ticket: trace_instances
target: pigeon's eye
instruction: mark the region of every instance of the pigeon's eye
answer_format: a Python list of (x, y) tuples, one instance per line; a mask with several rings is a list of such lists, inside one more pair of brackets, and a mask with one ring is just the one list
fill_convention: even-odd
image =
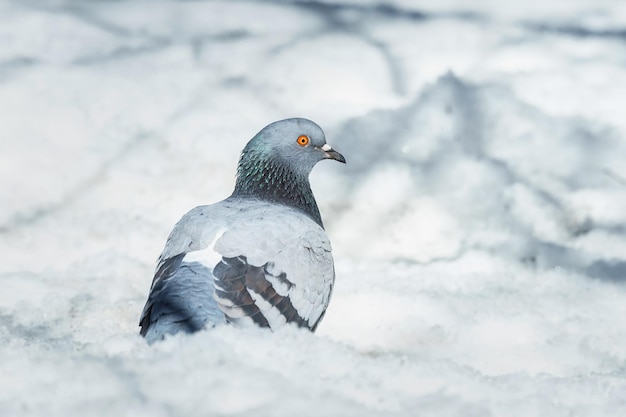
[(309, 137), (305, 135), (302, 135), (298, 137), (297, 142), (299, 145), (303, 147), (308, 145), (310, 141)]

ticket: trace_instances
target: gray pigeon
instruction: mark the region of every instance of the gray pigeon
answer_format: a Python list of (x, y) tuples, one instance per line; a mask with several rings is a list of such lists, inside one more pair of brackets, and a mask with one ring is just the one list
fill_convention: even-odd
[(288, 323), (314, 330), (322, 318), (328, 305), (335, 277), (331, 248), (308, 178), (315, 164), (324, 159), (333, 159), (345, 164), (345, 158), (326, 144), (324, 131), (311, 120), (292, 118), (272, 123), (255, 135), (244, 148), (238, 165), (235, 189), (230, 197), (215, 204), (196, 207), (183, 216), (171, 232), (158, 261), (149, 296), (140, 318), (140, 333), (151, 343), (179, 331), (192, 332), (221, 323), (231, 323), (238, 326), (254, 325), (276, 329)]

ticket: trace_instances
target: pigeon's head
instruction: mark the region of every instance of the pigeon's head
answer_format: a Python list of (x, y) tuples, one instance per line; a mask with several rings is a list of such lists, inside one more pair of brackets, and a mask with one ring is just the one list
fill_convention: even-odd
[(345, 158), (326, 143), (324, 132), (317, 124), (309, 120), (301, 118), (293, 118), (274, 122), (262, 129), (248, 144), (242, 154), (242, 159), (247, 157), (256, 158), (263, 160), (270, 159), (286, 165), (294, 171), (303, 173), (308, 175), (316, 163), (325, 159), (331, 159), (345, 163)]
[(242, 152), (237, 171), (237, 178), (232, 198), (246, 198), (251, 197), (283, 204), (297, 208), (305, 212), (323, 228), (321, 217), (311, 189), (308, 176), (317, 162), (326, 159), (331, 159), (345, 163), (345, 158), (326, 143), (324, 132), (319, 126), (310, 120), (299, 118), (293, 118), (275, 122), (265, 127), (250, 140)]

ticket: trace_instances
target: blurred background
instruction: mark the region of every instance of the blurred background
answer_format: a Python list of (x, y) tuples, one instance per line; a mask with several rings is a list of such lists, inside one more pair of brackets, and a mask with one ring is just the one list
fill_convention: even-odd
[[(626, 406), (626, 274), (626, 34), (626, 2), (611, 0), (552, 0), (539, 3), (447, 0), (243, 1), (1, 1), (0, 5), (0, 415), (289, 415), (316, 407), (322, 415), (414, 415), (418, 410), (438, 416), (623, 415)], [(239, 151), (267, 123), (289, 117), (307, 117), (324, 128), (329, 143), (347, 157), (348, 165), (320, 163), (310, 178), (336, 255), (337, 281), (329, 312), (315, 335), (288, 328), (278, 340), (260, 332), (225, 329), (174, 338), (149, 349), (137, 334), (137, 322), (151, 282), (154, 264), (174, 223), (191, 207), (218, 201), (231, 194)]]

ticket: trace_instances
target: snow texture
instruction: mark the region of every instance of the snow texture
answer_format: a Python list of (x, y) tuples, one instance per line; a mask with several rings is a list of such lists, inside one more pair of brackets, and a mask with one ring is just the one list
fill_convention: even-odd
[[(626, 3), (608, 0), (558, 0), (538, 2), (392, 0), (388, 1), (55, 1), (4, 1), (0, 7), (0, 416), (443, 416), (624, 416), (626, 409)], [(173, 224), (191, 207), (221, 200), (231, 192), (238, 154), (249, 138), (271, 121), (296, 116), (311, 118), (325, 129), (329, 143), (347, 157), (347, 166), (322, 162), (311, 179), (334, 250), (338, 278), (327, 315), (315, 334), (293, 328), (276, 333), (255, 329), (218, 328), (148, 346), (138, 334), (137, 322), (151, 281), (155, 261)]]

